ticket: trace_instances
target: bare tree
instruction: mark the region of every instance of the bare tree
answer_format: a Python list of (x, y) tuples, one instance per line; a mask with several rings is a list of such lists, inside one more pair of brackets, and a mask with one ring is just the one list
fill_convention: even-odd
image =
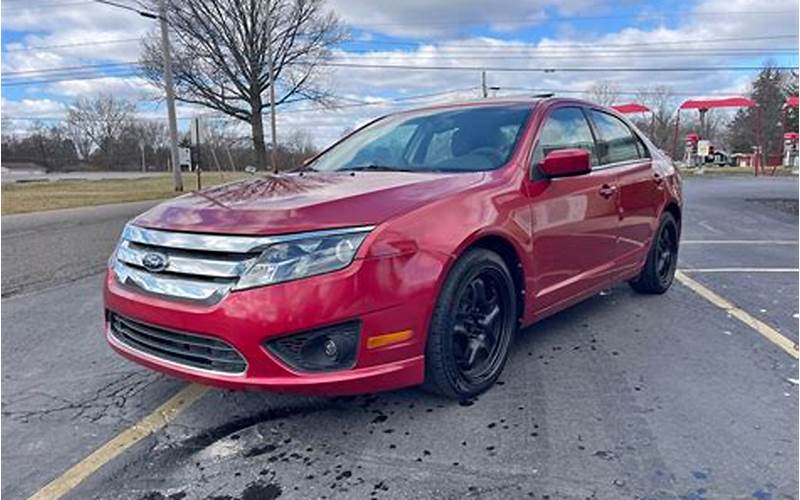
[(674, 136), (674, 128), (676, 116), (677, 101), (670, 86), (658, 86), (644, 88), (637, 92), (635, 101), (646, 106), (651, 110), (651, 115), (645, 118), (635, 118), (634, 120), (641, 130), (645, 131), (656, 146), (670, 153)]
[(604, 106), (608, 106), (618, 103), (620, 92), (619, 86), (615, 83), (606, 81), (600, 81), (593, 84), (586, 93), (587, 99), (597, 104)]
[(82, 126), (77, 122), (79, 121), (72, 122), (68, 120), (65, 124), (66, 133), (75, 146), (77, 155), (81, 160), (86, 161), (88, 160), (93, 148), (93, 142), (85, 132)]
[[(334, 14), (322, 11), (322, 0), (273, 0), (269, 2), (258, 0), (168, 0), (168, 19), (173, 32), (174, 68), (177, 99), (184, 102), (201, 105), (250, 123), (258, 167), (264, 168), (266, 161), (262, 112), (269, 107), (269, 100), (264, 98), (271, 85), (267, 55), (268, 34), (266, 26), (270, 26), (273, 53), (276, 105), (307, 99), (322, 101), (329, 95), (322, 86), (320, 64), (330, 56), (330, 48), (345, 37)], [(145, 41), (141, 62), (149, 79), (158, 84), (162, 82), (161, 47), (154, 35)]]
[(90, 151), (95, 148), (101, 150), (108, 161), (115, 165), (114, 147), (115, 143), (130, 125), (132, 115), (135, 110), (135, 106), (132, 102), (115, 97), (111, 94), (98, 94), (92, 97), (80, 97), (67, 109), (66, 124), (70, 137), (77, 147), (82, 158), (86, 159)]

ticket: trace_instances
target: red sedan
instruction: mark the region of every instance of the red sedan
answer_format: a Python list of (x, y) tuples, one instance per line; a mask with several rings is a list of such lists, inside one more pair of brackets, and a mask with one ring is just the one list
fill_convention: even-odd
[(179, 377), (225, 387), (333, 395), (372, 392), (422, 384), (432, 391), (454, 398), (470, 398), (489, 388), (500, 375), (517, 330), (624, 280), (639, 292), (660, 294), (670, 287), (676, 267), (681, 223), (681, 182), (671, 161), (619, 113), (581, 100), (551, 99), (489, 100), (408, 111), (377, 119), (335, 144), (294, 172), (262, 176), (193, 193), (162, 203), (129, 223), (110, 261), (105, 287), (106, 337), (115, 350), (136, 362)]

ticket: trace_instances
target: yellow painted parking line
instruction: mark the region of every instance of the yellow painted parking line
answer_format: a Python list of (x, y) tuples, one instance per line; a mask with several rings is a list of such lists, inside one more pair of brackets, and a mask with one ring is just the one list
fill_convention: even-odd
[(717, 294), (688, 276), (681, 271), (677, 271), (675, 277), (678, 281), (702, 297), (716, 306), (724, 310), (730, 315), (750, 327), (768, 340), (782, 349), (794, 358), (798, 358), (798, 345), (796, 344), (769, 325), (759, 320), (748, 313), (731, 302)]
[(28, 499), (45, 500), (57, 499), (68, 493), (85, 479), (100, 468), (146, 437), (159, 430), (172, 421), (183, 411), (207, 392), (209, 388), (195, 384), (190, 384), (176, 394), (150, 414), (106, 443), (33, 495)]

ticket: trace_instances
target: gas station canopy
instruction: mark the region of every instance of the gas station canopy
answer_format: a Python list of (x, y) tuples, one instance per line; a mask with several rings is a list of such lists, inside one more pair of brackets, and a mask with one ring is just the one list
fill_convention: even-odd
[(756, 106), (756, 103), (751, 99), (744, 97), (730, 97), (726, 98), (703, 98), (686, 100), (681, 104), (680, 109), (705, 109), (729, 107), (751, 107)]
[(620, 113), (626, 114), (631, 113), (646, 113), (652, 111), (647, 107), (637, 103), (626, 103), (628, 104), (612, 105), (611, 108)]

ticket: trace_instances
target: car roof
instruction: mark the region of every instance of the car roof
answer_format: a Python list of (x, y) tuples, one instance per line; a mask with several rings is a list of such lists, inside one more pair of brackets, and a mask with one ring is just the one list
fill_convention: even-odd
[(389, 116), (430, 110), (464, 108), (490, 106), (528, 106), (532, 109), (537, 106), (543, 104), (567, 103), (585, 106), (590, 106), (604, 108), (606, 107), (582, 99), (546, 96), (512, 96), (508, 97), (481, 98), (459, 101), (451, 101), (428, 105), (404, 110), (389, 114)]

